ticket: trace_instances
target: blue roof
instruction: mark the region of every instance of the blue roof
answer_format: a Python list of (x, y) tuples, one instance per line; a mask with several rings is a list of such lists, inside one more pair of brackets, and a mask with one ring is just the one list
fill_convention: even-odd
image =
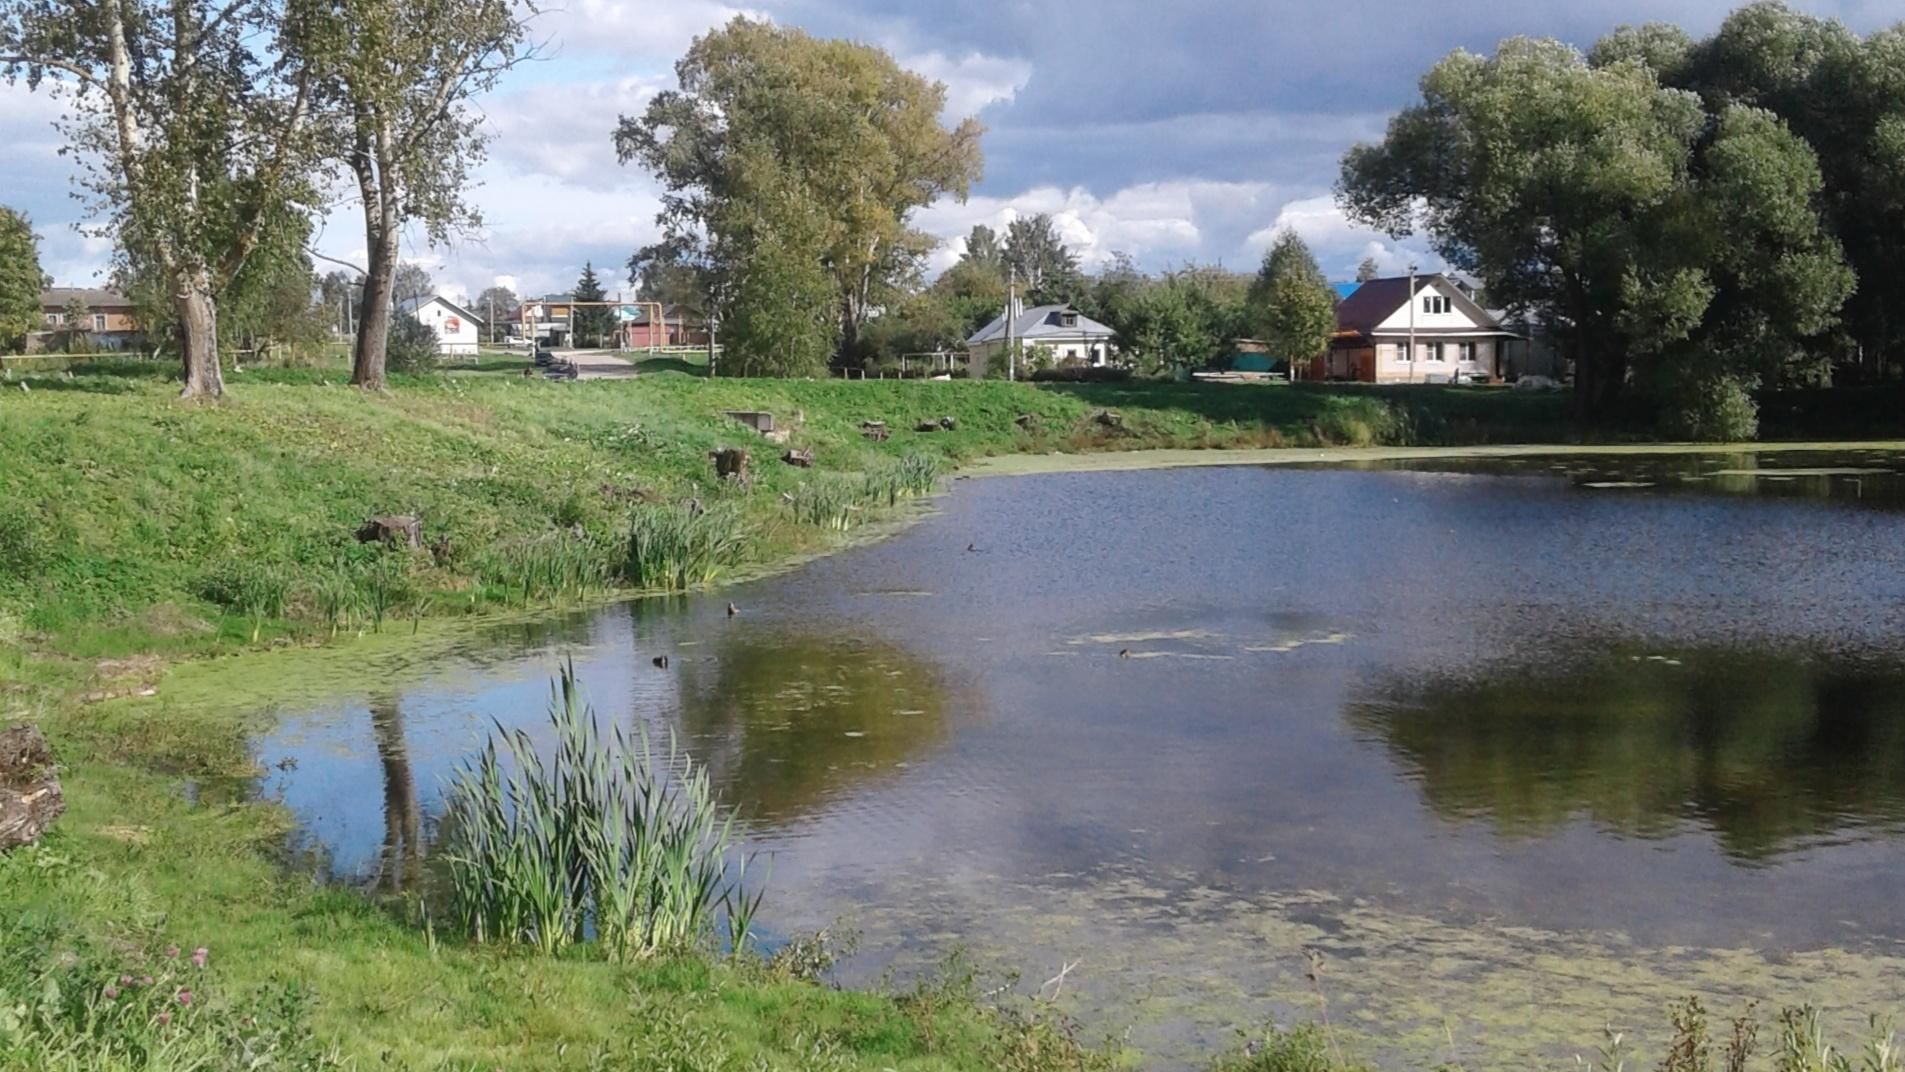
[(1347, 299), (1361, 286), (1360, 282), (1352, 281), (1348, 282), (1331, 283), (1330, 285), (1339, 300)]

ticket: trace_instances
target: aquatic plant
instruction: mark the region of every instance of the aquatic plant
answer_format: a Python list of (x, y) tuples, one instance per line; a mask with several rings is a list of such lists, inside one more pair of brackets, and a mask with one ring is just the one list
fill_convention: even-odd
[(621, 960), (693, 947), (713, 937), (718, 918), (725, 917), (731, 949), (745, 949), (762, 894), (745, 885), (746, 861), (732, 848), (733, 814), (715, 803), (706, 770), (670, 744), (665, 752), (652, 749), (645, 732), (603, 734), (595, 713), (581, 702), (572, 665), (553, 688), (549, 716), (556, 743), (547, 760), (526, 733), (497, 727), (481, 753), (458, 770), (449, 784), (444, 823), (451, 912), (458, 925), (475, 941), (528, 945), (547, 955), (592, 937), (610, 959)]
[(485, 554), (478, 567), (484, 581), (524, 604), (536, 601), (582, 597), (609, 587), (621, 549), (607, 541), (584, 532), (558, 531), (527, 540), (498, 546)]
[(864, 481), (872, 479), (870, 475), (857, 485), (847, 477), (830, 475), (800, 484), (786, 497), (796, 522), (824, 529), (843, 531), (852, 527), (862, 503), (874, 493), (872, 486)]
[(632, 511), (622, 571), (624, 581), (640, 588), (678, 591), (710, 584), (738, 560), (747, 543), (747, 532), (740, 514), (731, 507), (703, 509), (691, 506), (642, 506)]

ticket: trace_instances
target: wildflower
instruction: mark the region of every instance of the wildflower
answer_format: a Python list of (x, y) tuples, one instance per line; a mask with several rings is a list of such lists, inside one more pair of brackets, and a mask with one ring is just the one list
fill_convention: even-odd
[(165, 956), (169, 959), (176, 959), (179, 955), (180, 951), (178, 946), (174, 945), (169, 945), (165, 951)]
[(187, 989), (181, 988), (177, 993), (176, 998), (177, 1002), (182, 1006), (190, 1005), (192, 998), (191, 992)]
[(171, 1014), (166, 1011), (161, 1011), (156, 1015), (155, 1020), (161, 1027), (169, 1025), (171, 1018)]
[(205, 947), (198, 947), (193, 952), (191, 956), (192, 961), (197, 968), (202, 969), (206, 967), (209, 959), (209, 950)]
[(119, 995), (120, 991), (115, 985), (108, 983), (103, 990), (103, 996), (108, 1000), (115, 1000)]
[(119, 978), (119, 985), (124, 986), (130, 986), (134, 981), (133, 977), (128, 974), (122, 974)]
[(141, 980), (141, 985), (145, 986), (149, 986), (153, 985), (154, 981), (153, 977), (149, 975), (144, 975)]

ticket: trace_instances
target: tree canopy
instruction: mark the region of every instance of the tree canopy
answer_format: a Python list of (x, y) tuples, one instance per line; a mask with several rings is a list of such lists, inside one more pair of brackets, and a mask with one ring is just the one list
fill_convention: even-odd
[(217, 353), (218, 299), (250, 258), (268, 218), (288, 210), (303, 211), (315, 197), (307, 178), (314, 144), (310, 137), (317, 78), (275, 4), (175, 0), (10, 0), (0, 6), (0, 74), (35, 88), (52, 81), (72, 96), (61, 129), (85, 168), (82, 186), (128, 256), (152, 265), (173, 299), (182, 338), (184, 397), (212, 397), (224, 391)]
[[(631, 257), (631, 277), (646, 279), (658, 267), (685, 267), (696, 271), (727, 327), (725, 342), (731, 352), (778, 340), (801, 347), (795, 355), (739, 354), (722, 367), (812, 369), (814, 353), (858, 357), (860, 331), (872, 314), (917, 280), (930, 240), (910, 225), (913, 213), (941, 196), (963, 197), (980, 172), (979, 125), (970, 118), (949, 129), (941, 124), (945, 87), (902, 68), (886, 52), (860, 43), (814, 38), (801, 31), (740, 17), (697, 40), (676, 67), (679, 88), (658, 93), (640, 117), (622, 117), (614, 136), (619, 158), (653, 170), (663, 186), (662, 240)], [(821, 301), (818, 312), (792, 308), (795, 301)], [(784, 293), (767, 287), (770, 278), (788, 282)]]
[(1053, 218), (1048, 213), (1016, 218), (1008, 226), (1002, 253), (1007, 269), (1015, 275), (1029, 304), (1075, 303), (1083, 293), (1084, 278), (1076, 255), (1064, 243)]
[(1293, 230), (1285, 229), (1277, 234), (1247, 295), (1245, 318), (1250, 327), (1270, 348), (1273, 354), (1288, 361), (1292, 381), (1299, 377), (1302, 364), (1326, 351), (1335, 328), (1335, 296), (1305, 241)]
[(43, 278), (36, 237), (27, 218), (11, 208), (0, 206), (0, 348), (17, 347), (26, 334), (39, 326), (41, 318), (41, 293)]
[(1477, 276), (1494, 301), (1541, 316), (1576, 365), (1576, 399), (1588, 416), (1605, 415), (1624, 398), (1633, 369), (1658, 383), (1725, 382), (1744, 387), (1802, 357), (1804, 341), (1828, 328), (1853, 284), (1837, 243), (1819, 224), (1820, 171), (1806, 144), (1767, 112), (1732, 104), (1710, 111), (1697, 94), (1663, 86), (1654, 70), (1628, 58), (1596, 67), (1579, 51), (1556, 42), (1517, 38), (1503, 42), (1491, 57), (1454, 52), (1422, 78), (1422, 99), (1393, 118), (1383, 143), (1355, 147), (1346, 156), (1337, 196), (1352, 218), (1400, 237), (1422, 228), (1449, 264)]
[[(614, 319), (612, 311), (607, 306), (578, 304), (574, 309), (573, 325), (577, 340), (589, 340), (591, 345), (600, 345), (613, 328)], [(585, 263), (585, 267), (575, 286), (573, 297), (577, 303), (598, 302), (606, 300), (606, 293), (591, 263)]]

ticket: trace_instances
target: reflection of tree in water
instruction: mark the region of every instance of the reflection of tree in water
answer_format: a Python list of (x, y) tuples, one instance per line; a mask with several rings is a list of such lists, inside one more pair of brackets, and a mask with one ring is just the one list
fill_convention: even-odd
[(944, 740), (948, 731), (948, 689), (936, 667), (893, 645), (874, 640), (738, 632), (714, 644), (712, 661), (684, 660), (678, 664), (682, 682), (680, 720), (691, 753), (707, 766), (723, 797), (753, 819), (783, 819), (814, 811), (861, 784), (889, 774)]
[(403, 716), (399, 699), (392, 694), (371, 699), (371, 724), (382, 769), (384, 796), (385, 835), (380, 855), (378, 884), (395, 893), (414, 888), (422, 875), (424, 851), (421, 816), (404, 733)]
[(1446, 819), (1487, 818), (1506, 834), (1538, 833), (1584, 815), (1621, 833), (1663, 836), (1687, 820), (1711, 829), (1729, 855), (1750, 860), (1768, 857), (1804, 840), (1862, 824), (1905, 825), (1905, 670), (1868, 671), (1744, 653), (1702, 652), (1675, 656), (1683, 665), (1627, 654), (1551, 676), (1514, 676), (1398, 683), (1352, 708), (1347, 718), (1356, 729), (1384, 743), (1420, 784), (1428, 805)]

